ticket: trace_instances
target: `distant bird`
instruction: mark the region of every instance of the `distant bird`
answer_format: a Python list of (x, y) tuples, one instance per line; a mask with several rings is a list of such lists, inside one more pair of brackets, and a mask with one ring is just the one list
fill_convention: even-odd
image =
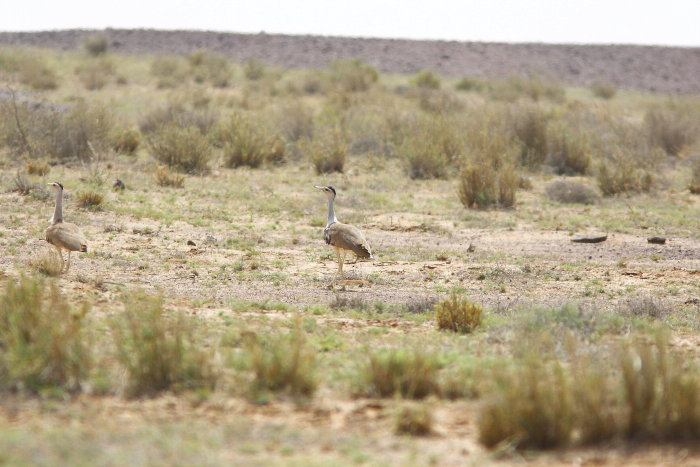
[(328, 215), (327, 222), (324, 232), (324, 236), (325, 242), (335, 248), (338, 262), (338, 270), (333, 279), (331, 285), (334, 285), (338, 276), (342, 277), (342, 269), (347, 251), (351, 251), (355, 254), (356, 258), (373, 258), (369, 244), (360, 230), (354, 226), (338, 222), (334, 212), (334, 202), (336, 195), (336, 189), (332, 186), (315, 186), (315, 188), (322, 190), (326, 195), (328, 199)]
[(87, 242), (84, 236), (75, 224), (63, 222), (62, 208), (63, 198), (63, 185), (59, 183), (53, 182), (47, 184), (54, 188), (56, 192), (56, 201), (54, 213), (51, 221), (51, 225), (45, 232), (46, 241), (54, 246), (57, 250), (63, 266), (62, 249), (68, 250), (68, 259), (65, 271), (67, 272), (70, 267), (71, 254), (73, 251), (82, 252), (87, 252)]
[(114, 189), (123, 190), (126, 188), (124, 183), (119, 179), (115, 179), (113, 186)]

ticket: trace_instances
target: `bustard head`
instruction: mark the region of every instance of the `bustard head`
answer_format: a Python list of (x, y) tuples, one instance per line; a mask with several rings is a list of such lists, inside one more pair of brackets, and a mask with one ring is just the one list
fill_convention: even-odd
[(46, 185), (52, 186), (54, 189), (58, 190), (62, 190), (64, 189), (63, 185), (57, 182), (51, 182)]
[(321, 190), (330, 198), (335, 198), (336, 194), (336, 189), (332, 186), (316, 186), (314, 187)]

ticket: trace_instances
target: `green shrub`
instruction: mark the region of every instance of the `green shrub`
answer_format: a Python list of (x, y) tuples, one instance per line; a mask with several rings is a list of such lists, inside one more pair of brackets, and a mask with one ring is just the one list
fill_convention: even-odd
[(306, 151), (318, 174), (337, 172), (343, 173), (346, 157), (348, 152), (347, 139), (343, 131), (337, 128), (326, 129), (317, 137), (305, 146)]
[(435, 90), (441, 88), (441, 80), (440, 76), (433, 72), (429, 70), (421, 70), (412, 78), (411, 82), (415, 87), (426, 89), (431, 89)]
[(102, 34), (94, 34), (87, 36), (84, 40), (84, 46), (89, 55), (96, 56), (102, 55), (106, 53), (108, 48), (108, 41), (106, 37)]
[(204, 348), (196, 341), (197, 329), (193, 319), (182, 313), (168, 313), (164, 310), (162, 297), (147, 295), (143, 290), (123, 297), (124, 311), (111, 320), (111, 327), (117, 352), (117, 360), (126, 368), (127, 380), (127, 391), (132, 396), (153, 395), (166, 390), (212, 389), (216, 384), (219, 374), (213, 362), (212, 352)]
[(90, 371), (92, 363), (92, 349), (86, 326), (87, 303), (76, 310), (63, 298), (55, 284), (48, 286), (38, 278), (20, 277), (18, 281), (8, 280), (3, 294), (0, 298), (0, 376), (0, 388), (36, 392), (46, 388), (56, 387), (69, 391), (79, 391)]
[(265, 64), (258, 60), (253, 58), (248, 58), (245, 62), (243, 66), (243, 72), (245, 77), (249, 80), (255, 81), (261, 79), (265, 76), (266, 70)]
[(632, 154), (627, 148), (618, 148), (615, 152), (611, 153), (604, 161), (599, 162), (596, 174), (598, 185), (603, 195), (608, 196), (631, 192), (647, 192), (654, 186), (654, 177), (651, 171), (645, 167), (640, 165), (636, 154)]
[(465, 76), (458, 81), (455, 85), (455, 89), (462, 91), (480, 91), (484, 86), (481, 80), (469, 76)]
[(514, 135), (521, 148), (520, 155), (520, 162), (524, 167), (533, 168), (538, 168), (544, 161), (548, 153), (548, 148), (547, 129), (549, 121), (549, 116), (543, 109), (533, 106), (518, 106), (511, 115)]
[(460, 333), (469, 333), (473, 331), (481, 325), (481, 321), (482, 307), (471, 302), (464, 297), (454, 292), (449, 297), (439, 302), (435, 307), (436, 320), (439, 329), (444, 329)]
[(285, 147), (280, 136), (271, 132), (261, 121), (252, 119), (241, 113), (236, 113), (218, 130), (218, 137), (222, 147), (225, 167), (233, 168), (243, 166), (256, 168), (265, 162), (281, 162), (284, 158)]
[(113, 63), (107, 59), (92, 59), (84, 62), (77, 66), (75, 70), (75, 73), (83, 85), (87, 90), (98, 90), (103, 88), (110, 80), (114, 74), (115, 70)]
[(152, 156), (160, 162), (188, 173), (202, 173), (208, 171), (208, 165), (212, 155), (212, 148), (207, 138), (195, 127), (187, 127), (183, 128), (175, 124), (168, 124), (148, 136), (147, 142)]
[(590, 89), (594, 96), (604, 99), (608, 100), (613, 98), (617, 92), (617, 87), (613, 84), (608, 82), (600, 81), (596, 81), (590, 85)]
[(378, 351), (370, 354), (368, 364), (363, 368), (361, 376), (362, 386), (362, 392), (371, 397), (392, 397), (398, 394), (406, 398), (421, 399), (431, 394), (439, 394), (438, 372), (440, 366), (435, 356), (427, 354), (417, 350), (396, 349)]
[(349, 60), (338, 60), (331, 63), (330, 70), (331, 82), (335, 85), (337, 89), (343, 92), (358, 92), (368, 90), (378, 79), (378, 73), (375, 68), (359, 59), (353, 59)]
[(699, 111), (690, 105), (686, 106), (672, 102), (664, 106), (657, 106), (649, 109), (646, 113), (644, 121), (646, 133), (651, 144), (662, 149), (669, 155), (677, 156), (683, 151), (692, 146), (697, 139), (697, 133), (700, 128), (697, 117)]
[(295, 329), (288, 335), (265, 339), (261, 339), (254, 335), (248, 336), (245, 346), (254, 375), (251, 389), (254, 396), (262, 396), (266, 391), (287, 393), (294, 396), (312, 396), (318, 385), (316, 374), (316, 354), (314, 349), (309, 345), (299, 322), (297, 322)]
[(460, 172), (458, 179), (458, 195), (463, 205), (468, 208), (486, 208), (492, 206), (497, 206), (508, 208), (515, 206), (517, 189), (520, 183), (520, 177), (512, 166), (504, 166), (496, 171), (489, 162), (479, 163), (472, 162), (465, 165)]

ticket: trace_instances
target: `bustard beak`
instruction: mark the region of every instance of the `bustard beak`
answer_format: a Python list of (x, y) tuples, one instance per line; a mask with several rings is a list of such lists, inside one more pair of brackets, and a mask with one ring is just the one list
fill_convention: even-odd
[(327, 187), (321, 186), (314, 186), (314, 188), (323, 190)]

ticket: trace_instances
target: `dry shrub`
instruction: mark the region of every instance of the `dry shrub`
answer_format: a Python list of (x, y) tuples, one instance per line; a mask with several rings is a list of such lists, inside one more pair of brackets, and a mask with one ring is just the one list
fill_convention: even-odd
[(416, 75), (412, 78), (411, 82), (413, 85), (419, 88), (436, 90), (441, 87), (441, 79), (439, 75), (429, 70), (421, 70), (416, 73)]
[(467, 76), (465, 76), (458, 81), (455, 85), (455, 89), (462, 91), (479, 91), (483, 89), (484, 83), (479, 79)]
[(148, 295), (141, 290), (123, 297), (124, 311), (111, 320), (111, 324), (118, 360), (126, 369), (128, 393), (132, 396), (153, 395), (166, 390), (212, 389), (218, 380), (219, 374), (213, 362), (213, 352), (196, 344), (197, 326), (193, 319), (180, 312), (167, 313), (164, 309), (162, 297)]
[(36, 271), (44, 275), (51, 277), (56, 277), (60, 275), (63, 269), (63, 262), (53, 246), (48, 248), (44, 248), (38, 253), (33, 256), (29, 261), (29, 266)]
[(697, 157), (692, 164), (691, 171), (691, 180), (689, 184), (689, 191), (693, 194), (700, 194), (700, 157)]
[(93, 34), (85, 37), (83, 44), (85, 49), (89, 55), (94, 56), (104, 55), (107, 51), (108, 47), (108, 41), (106, 36), (102, 34)]
[(139, 128), (142, 133), (147, 135), (156, 131), (163, 127), (170, 125), (175, 125), (184, 128), (191, 127), (195, 127), (199, 130), (201, 134), (206, 135), (210, 133), (216, 123), (217, 117), (215, 112), (205, 109), (191, 109), (179, 102), (169, 102), (169, 103), (146, 114), (141, 120), (139, 124)]
[(364, 91), (368, 90), (378, 79), (379, 74), (375, 68), (359, 59), (352, 59), (348, 60), (338, 60), (331, 63), (330, 68), (330, 80), (332, 84), (338, 91), (350, 93)]
[(640, 164), (638, 157), (627, 148), (619, 148), (598, 164), (596, 175), (597, 182), (600, 189), (604, 196), (612, 196), (618, 194), (632, 192), (646, 192), (650, 191), (654, 184), (654, 177), (651, 171), (644, 166)]
[(75, 70), (75, 73), (83, 85), (87, 90), (98, 90), (103, 88), (110, 80), (114, 74), (115, 68), (113, 64), (110, 60), (103, 58), (99, 59), (92, 59), (84, 62), (77, 66)]
[(277, 116), (277, 125), (281, 133), (287, 141), (294, 142), (304, 139), (312, 139), (314, 135), (314, 122), (312, 110), (300, 100), (296, 100), (283, 105), (278, 111)]
[(398, 349), (376, 351), (369, 356), (369, 362), (363, 369), (361, 375), (362, 390), (367, 396), (384, 398), (399, 395), (406, 398), (421, 399), (431, 394), (439, 394), (438, 371), (440, 367), (436, 357), (418, 350)]
[(563, 180), (556, 180), (547, 185), (545, 190), (547, 197), (551, 200), (561, 203), (595, 204), (599, 197), (595, 190), (583, 183)]
[(208, 169), (208, 165), (212, 155), (212, 148), (207, 138), (195, 127), (181, 127), (175, 124), (167, 124), (148, 136), (147, 142), (151, 153), (156, 160), (169, 166), (188, 173), (205, 173)]
[(420, 89), (419, 94), (419, 106), (423, 111), (439, 114), (447, 114), (457, 112), (462, 110), (466, 107), (464, 103), (453, 91), (447, 90)]
[(156, 181), (159, 186), (165, 187), (184, 188), (185, 176), (181, 174), (172, 173), (167, 166), (158, 166), (155, 171), (155, 175)]
[(436, 320), (439, 329), (444, 329), (459, 333), (470, 333), (481, 325), (481, 321), (482, 307), (471, 302), (461, 295), (454, 292), (449, 297), (439, 302), (435, 307)]
[(46, 160), (38, 160), (32, 161), (27, 162), (26, 166), (26, 170), (28, 174), (33, 175), (44, 176), (49, 173), (51, 168), (49, 164)]
[(565, 90), (560, 84), (552, 80), (544, 78), (532, 78), (512, 77), (508, 79), (500, 81), (491, 81), (487, 83), (488, 92), (491, 98), (504, 101), (511, 102), (518, 100), (519, 98), (526, 97), (534, 101), (539, 101), (545, 99), (558, 103), (565, 101)]
[(175, 57), (159, 56), (154, 59), (151, 65), (151, 75), (155, 77), (157, 87), (161, 89), (166, 88), (173, 88), (178, 86), (185, 81), (186, 73), (184, 68), (182, 59)]
[(120, 154), (133, 155), (136, 151), (140, 144), (141, 136), (140, 132), (135, 129), (122, 129), (115, 131), (112, 137), (113, 144), (112, 146), (115, 151)]
[(104, 195), (98, 192), (90, 190), (81, 190), (76, 195), (76, 200), (79, 206), (85, 208), (95, 208), (99, 207), (102, 203), (104, 199)]
[(513, 132), (520, 147), (520, 162), (522, 166), (530, 168), (538, 168), (544, 161), (548, 153), (548, 148), (547, 129), (550, 117), (546, 111), (539, 107), (534, 105), (528, 106), (517, 106), (511, 114)]
[(594, 96), (604, 99), (608, 100), (613, 98), (616, 94), (618, 89), (615, 85), (609, 82), (600, 81), (596, 81), (590, 85), (590, 89)]
[(697, 139), (697, 133), (700, 126), (700, 119), (698, 119), (698, 109), (691, 105), (685, 105), (675, 102), (671, 102), (663, 106), (658, 106), (648, 109), (644, 121), (646, 133), (651, 144), (662, 149), (669, 155), (676, 156), (694, 144)]
[(338, 172), (342, 173), (344, 170), (344, 166), (348, 151), (347, 137), (343, 131), (338, 127), (322, 129), (321, 134), (312, 141), (306, 144), (305, 148), (316, 171), (319, 174)]
[(28, 86), (34, 90), (52, 90), (58, 88), (58, 79), (53, 70), (49, 68), (37, 56), (30, 56), (20, 62), (18, 67), (19, 81), (23, 84)]
[(266, 73), (266, 67), (264, 63), (254, 58), (249, 58), (244, 62), (243, 67), (243, 71), (244, 75), (248, 80), (255, 81), (262, 79)]
[(248, 116), (242, 113), (236, 113), (230, 117), (228, 121), (219, 128), (218, 135), (219, 142), (222, 146), (224, 162), (225, 166), (231, 168), (246, 166), (253, 168), (257, 168), (265, 162), (272, 162), (277, 163), (284, 160), (285, 146), (280, 136), (269, 129), (262, 121)]
[(461, 157), (465, 149), (465, 140), (463, 134), (463, 130), (455, 120), (444, 116), (428, 116), (412, 123), (409, 132), (403, 138), (400, 151), (404, 158), (406, 171), (411, 178), (418, 179), (443, 178), (447, 176), (449, 166)]
[(187, 59), (191, 67), (195, 82), (200, 83), (208, 82), (213, 86), (219, 88), (224, 88), (230, 85), (233, 75), (233, 69), (225, 57), (201, 49), (188, 54)]
[(396, 417), (395, 428), (395, 433), (400, 435), (421, 436), (426, 436), (432, 433), (433, 419), (430, 408), (425, 405), (408, 405), (399, 409)]
[(75, 310), (63, 297), (54, 283), (49, 287), (40, 279), (21, 276), (18, 280), (7, 280), (5, 290), (0, 299), (0, 371), (0, 388), (36, 392), (46, 388), (56, 387), (69, 391), (79, 391), (92, 366), (92, 350), (86, 327), (86, 315), (89, 309), (86, 303)]
[(275, 392), (282, 392), (295, 396), (311, 396), (317, 388), (318, 382), (316, 375), (316, 352), (307, 342), (299, 319), (290, 334), (263, 339), (253, 334), (247, 336), (245, 346), (254, 375), (251, 390), (254, 396), (259, 397), (268, 391)]
[(472, 162), (465, 165), (460, 172), (458, 179), (458, 195), (463, 205), (468, 208), (484, 208), (495, 206), (509, 208), (515, 206), (517, 189), (521, 178), (512, 165), (503, 166), (496, 171), (489, 162), (481, 163)]
[(549, 126), (547, 134), (548, 146), (548, 154), (547, 161), (548, 165), (552, 166), (557, 174), (564, 175), (586, 174), (589, 170), (592, 160), (590, 155), (593, 150), (589, 134), (585, 131), (575, 128), (571, 124), (557, 122)]

